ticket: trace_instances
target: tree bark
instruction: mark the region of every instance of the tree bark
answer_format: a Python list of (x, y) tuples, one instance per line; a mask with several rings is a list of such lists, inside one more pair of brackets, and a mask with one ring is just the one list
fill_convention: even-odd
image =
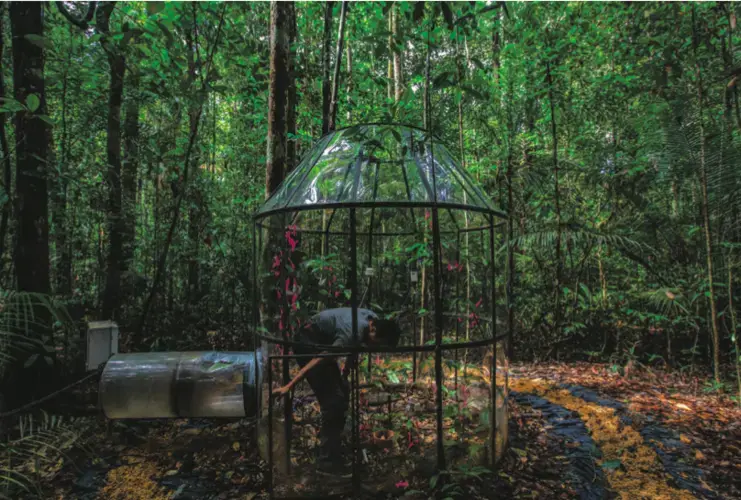
[(286, 175), (292, 171), (297, 165), (297, 142), (295, 137), (297, 129), (297, 88), (296, 84), (297, 64), (297, 30), (296, 7), (294, 2), (289, 2), (290, 15), (289, 22), (289, 71), (287, 121), (287, 150)]
[(283, 180), (286, 169), (287, 135), (287, 113), (289, 68), (289, 31), (288, 22), (290, 14), (289, 2), (275, 2), (271, 2), (270, 58), (270, 72), (268, 118), (266, 182), (266, 197), (270, 196), (277, 188)]
[(38, 99), (39, 103), (35, 111), (18, 111), (15, 116), (16, 162), (16, 220), (18, 235), (15, 250), (17, 283), (18, 290), (46, 294), (50, 293), (49, 260), (49, 242), (47, 172), (46, 160), (49, 152), (49, 131), (46, 122), (36, 117), (46, 114), (46, 101), (44, 75), (44, 52), (41, 47), (31, 42), (29, 38), (43, 37), (43, 4), (35, 2), (11, 2), (10, 7), (11, 28), (13, 39), (13, 75), (15, 99), (22, 104)]
[[(455, 46), (455, 53), (457, 76), (459, 86), (458, 90), (461, 94), (458, 104), (458, 117), (459, 149), (461, 168), (466, 169), (464, 141), (463, 116), (463, 99), (461, 86), (465, 76), (460, 50), (459, 31), (457, 26), (455, 32), (456, 37)], [(466, 326), (465, 337), (467, 342), (470, 338), (470, 313), (471, 299), (470, 295), (471, 287), (471, 281), (469, 248), (469, 233), (467, 230), (469, 226), (468, 212), (464, 210), (464, 226), (466, 230), (464, 237), (466, 266), (466, 308), (465, 315)], [(464, 192), (464, 200), (466, 195)]]
[[(192, 155), (190, 169), (192, 173), (189, 189), (190, 206), (188, 213), (188, 237), (190, 241), (190, 254), (188, 258), (188, 303), (196, 305), (199, 295), (200, 269), (199, 260), (200, 238), (200, 228), (202, 216), (203, 194), (199, 186), (200, 173), (198, 148), (195, 147)], [(185, 32), (187, 51), (188, 79), (191, 92), (196, 86), (197, 81), (196, 65), (201, 62), (195, 60), (199, 50), (197, 46), (197, 14), (196, 3), (192, 2), (192, 27)], [(188, 108), (189, 130), (194, 130), (200, 115), (197, 100), (192, 98)]]
[(322, 47), (322, 134), (326, 134), (329, 130), (330, 118), (330, 100), (331, 96), (330, 73), (331, 69), (330, 60), (332, 33), (332, 21), (334, 1), (326, 1), (325, 6), (324, 27)]
[(352, 124), (352, 97), (351, 97), (353, 89), (352, 62), (352, 52), (350, 43), (349, 38), (346, 43), (347, 74), (346, 97), (346, 105), (347, 107), (346, 116), (348, 124)]
[(123, 242), (121, 268), (124, 279), (124, 298), (133, 299), (133, 279), (129, 274), (133, 263), (136, 240), (136, 203), (139, 156), (138, 146), (139, 142), (139, 83), (140, 77), (137, 69), (131, 69), (128, 87), (130, 94), (126, 102), (124, 124), (124, 152), (122, 178), (121, 185), (122, 189), (123, 221), (122, 227), (123, 235)]
[(736, 320), (736, 313), (733, 298), (733, 275), (732, 271), (733, 267), (732, 258), (732, 254), (729, 250), (729, 255), (727, 264), (728, 274), (728, 285), (729, 307), (731, 322), (731, 334), (734, 347), (734, 363), (735, 367), (739, 399), (738, 403), (741, 407), (741, 351), (739, 351), (739, 347), (738, 334)]
[(68, 52), (67, 63), (63, 71), (62, 82), (61, 109), (61, 129), (59, 162), (56, 170), (55, 181), (51, 184), (52, 218), (57, 265), (56, 270), (56, 293), (61, 296), (66, 297), (71, 294), (71, 249), (68, 243), (68, 229), (73, 228), (67, 222), (67, 208), (68, 182), (66, 176), (69, 160), (69, 146), (68, 107), (67, 97), (69, 86), (69, 72), (72, 65), (73, 50), (71, 46)]
[[(43, 37), (43, 2), (12, 2), (9, 9), (12, 40), (14, 99), (21, 103), (25, 103), (29, 109), (16, 112), (14, 117), (16, 158), (15, 220), (16, 228), (15, 266), (17, 289), (23, 292), (50, 294), (50, 279), (47, 169), (51, 131), (45, 121), (38, 117), (47, 114), (44, 74), (44, 49), (32, 41)], [(14, 407), (30, 400), (48, 390), (52, 378), (44, 358), (47, 354), (42, 350), (36, 350), (37, 361), (28, 368), (24, 366), (25, 359), (18, 358), (5, 374), (3, 391), (9, 406)], [(50, 331), (50, 314), (46, 307), (34, 301), (33, 319), (25, 319), (25, 335), (40, 340)]]
[(99, 6), (96, 15), (96, 28), (103, 36), (103, 45), (107, 53), (110, 73), (110, 85), (108, 107), (107, 134), (107, 144), (106, 148), (107, 158), (106, 181), (108, 188), (108, 219), (109, 247), (107, 259), (107, 276), (102, 305), (102, 317), (108, 319), (118, 319), (120, 308), (121, 268), (123, 253), (121, 168), (121, 109), (124, 84), (125, 60), (123, 55), (110, 38), (110, 17), (115, 5), (111, 2), (105, 2)]
[(697, 83), (697, 93), (699, 113), (700, 151), (699, 163), (700, 171), (700, 185), (702, 193), (702, 214), (704, 229), (706, 252), (706, 263), (708, 286), (708, 299), (710, 303), (710, 321), (712, 329), (713, 364), (713, 372), (716, 383), (720, 383), (720, 338), (714, 287), (713, 252), (712, 232), (710, 223), (708, 185), (706, 162), (706, 141), (703, 112), (704, 106), (704, 93), (701, 66), (697, 53), (697, 38), (695, 9), (693, 5), (692, 13), (693, 45)]
[(348, 4), (347, 0), (343, 0), (341, 7), (338, 36), (336, 51), (334, 75), (332, 86), (332, 92), (330, 108), (330, 117), (329, 130), (333, 132), (336, 128), (336, 120), (338, 104), (338, 97), (340, 82), (341, 68), (344, 38), (344, 34)]
[[(11, 212), (12, 186), (12, 167), (9, 147), (7, 139), (6, 128), (6, 113), (0, 114), (0, 147), (2, 148), (3, 160), (3, 187), (7, 198), (2, 207), (2, 214), (0, 218), (0, 271), (4, 270), (3, 259), (5, 253), (8, 225)], [(0, 22), (0, 99), (5, 98), (5, 93), (4, 70), (3, 64), (4, 58), (4, 42), (3, 23)], [(0, 19), (4, 19), (5, 3), (0, 4)]]
[(391, 102), (394, 98), (394, 82), (393, 59), (394, 46), (393, 37), (393, 6), (388, 11), (388, 31), (389, 33), (387, 45), (388, 52), (387, 71), (387, 99)]
[(398, 12), (394, 4), (391, 9), (392, 13), (392, 19), (393, 27), (392, 31), (394, 39), (393, 64), (394, 78), (394, 96), (396, 103), (400, 100), (404, 92), (403, 71), (402, 59), (403, 51), (401, 42), (400, 27)]

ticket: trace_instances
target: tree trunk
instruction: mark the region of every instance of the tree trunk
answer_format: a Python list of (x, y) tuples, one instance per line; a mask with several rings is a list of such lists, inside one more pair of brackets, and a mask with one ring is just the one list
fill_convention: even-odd
[(403, 71), (402, 59), (403, 53), (400, 31), (400, 27), (398, 11), (395, 5), (391, 8), (392, 14), (393, 32), (394, 42), (393, 61), (394, 79), (395, 101), (398, 102), (401, 98), (404, 92)]
[(556, 265), (556, 269), (554, 297), (554, 325), (556, 332), (556, 338), (559, 339), (561, 316), (561, 311), (560, 302), (562, 269), (561, 248), (562, 234), (560, 204), (559, 175), (558, 154), (558, 140), (555, 109), (553, 81), (550, 66), (550, 62), (546, 62), (546, 71), (551, 118), (552, 147), (552, 154), (554, 181), (554, 201), (556, 216), (556, 239), (555, 243)]
[(98, 6), (96, 28), (103, 36), (103, 44), (107, 53), (110, 72), (110, 83), (107, 128), (107, 158), (106, 181), (108, 189), (108, 225), (109, 247), (107, 261), (107, 276), (102, 305), (102, 317), (108, 319), (118, 319), (120, 307), (121, 268), (123, 253), (122, 207), (121, 174), (121, 109), (124, 83), (125, 63), (124, 57), (110, 38), (110, 17), (114, 7), (113, 3), (107, 2)]
[[(11, 212), (12, 186), (12, 169), (10, 153), (6, 131), (6, 113), (0, 114), (0, 147), (2, 148), (3, 162), (3, 188), (7, 197), (6, 201), (2, 204), (2, 214), (0, 218), (0, 272), (4, 271), (3, 258), (5, 253), (8, 225)], [(3, 23), (0, 22), (0, 99), (5, 98), (4, 65), (3, 67), (4, 55), (4, 42)], [(5, 3), (0, 4), (0, 20), (4, 18)]]
[(139, 159), (138, 145), (139, 141), (139, 81), (140, 77), (137, 69), (133, 69), (130, 73), (129, 86), (130, 94), (126, 102), (124, 124), (124, 153), (121, 186), (122, 190), (123, 218), (122, 230), (123, 234), (123, 242), (121, 267), (124, 278), (124, 298), (133, 300), (133, 281), (130, 272), (133, 263), (136, 240), (136, 208), (137, 182)]
[[(199, 186), (200, 175), (198, 147), (193, 152), (190, 169), (192, 173), (192, 181), (189, 187), (190, 206), (188, 216), (188, 238), (190, 242), (190, 254), (188, 258), (188, 304), (196, 305), (199, 295), (200, 269), (199, 260), (200, 238), (200, 229), (202, 216), (203, 194)], [(191, 3), (193, 8), (192, 17), (192, 28), (186, 31), (186, 39), (189, 87), (192, 92), (195, 88), (197, 78), (196, 65), (201, 62), (195, 59), (199, 49), (195, 38), (197, 31), (197, 14), (196, 3)], [(199, 119), (199, 110), (195, 99), (191, 99), (188, 111), (189, 125), (189, 130), (193, 130), (197, 127), (195, 122)]]
[(733, 277), (732, 268), (733, 270), (732, 255), (730, 251), (727, 264), (728, 274), (728, 285), (729, 307), (731, 322), (731, 335), (734, 347), (734, 363), (736, 371), (737, 383), (739, 395), (739, 406), (741, 406), (741, 352), (739, 349), (738, 333), (737, 329), (736, 316), (733, 299)]
[(297, 89), (296, 85), (297, 63), (297, 30), (296, 7), (294, 2), (289, 2), (290, 13), (289, 26), (289, 67), (288, 98), (287, 121), (287, 150), (286, 175), (292, 171), (297, 165), (297, 142), (295, 137), (297, 128), (296, 118), (297, 106)]
[[(455, 53), (457, 76), (459, 86), (458, 90), (461, 94), (458, 104), (458, 126), (460, 163), (462, 170), (466, 168), (464, 141), (463, 116), (463, 102), (461, 85), (465, 77), (462, 60), (460, 52), (459, 31), (457, 26), (455, 32), (456, 37), (455, 48)], [(466, 230), (464, 237), (466, 266), (466, 307), (465, 316), (466, 326), (465, 337), (467, 342), (470, 338), (470, 311), (471, 299), (470, 295), (471, 287), (471, 281), (469, 247), (469, 233), (467, 230), (469, 226), (468, 212), (464, 210), (464, 226)], [(464, 192), (464, 201), (467, 196)]]
[(267, 148), (266, 184), (266, 198), (274, 192), (283, 180), (286, 171), (287, 113), (289, 68), (289, 29), (288, 22), (290, 14), (289, 2), (275, 2), (271, 2), (270, 70)]
[(346, 21), (348, 2), (343, 0), (341, 7), (338, 36), (336, 51), (334, 75), (332, 86), (332, 93), (330, 107), (330, 115), (329, 130), (333, 132), (336, 128), (336, 121), (338, 102), (338, 96), (340, 81), (341, 67), (344, 39), (344, 33)]
[(352, 123), (352, 97), (351, 97), (353, 89), (352, 64), (352, 53), (349, 38), (346, 43), (347, 74), (346, 99), (346, 103), (347, 109), (346, 116), (348, 125)]
[(394, 81), (393, 58), (394, 49), (393, 34), (393, 7), (388, 10), (388, 30), (389, 34), (388, 41), (388, 50), (387, 77), (387, 99), (391, 102), (394, 98)]
[(57, 263), (56, 272), (56, 293), (63, 297), (68, 297), (71, 293), (71, 255), (67, 231), (73, 227), (67, 224), (67, 207), (68, 185), (65, 172), (69, 163), (69, 138), (67, 93), (69, 88), (69, 72), (72, 65), (73, 48), (70, 47), (62, 78), (61, 115), (61, 124), (60, 151), (59, 159), (55, 181), (50, 187), (52, 192), (51, 196), (52, 204), (52, 223), (54, 231), (55, 250)]
[(46, 161), (49, 151), (49, 134), (48, 125), (36, 116), (47, 114), (44, 76), (44, 50), (30, 40), (43, 36), (43, 4), (35, 2), (11, 2), (10, 7), (11, 28), (13, 39), (13, 75), (15, 99), (22, 104), (38, 100), (36, 108), (33, 112), (18, 111), (15, 116), (16, 164), (17, 240), (15, 264), (18, 290), (48, 294), (50, 290), (49, 265), (49, 241), (47, 175)]
[(332, 34), (332, 20), (334, 1), (326, 1), (325, 6), (324, 27), (322, 49), (322, 134), (326, 134), (329, 130), (330, 118), (330, 96), (331, 98), (330, 73), (331, 69), (330, 62), (330, 58)]
[[(46, 122), (38, 117), (47, 114), (44, 74), (44, 49), (32, 41), (43, 38), (43, 2), (12, 2), (9, 9), (12, 40), (14, 99), (26, 104), (30, 109), (16, 112), (14, 119), (15, 131), (16, 168), (15, 215), (16, 230), (15, 267), (17, 287), (18, 291), (50, 294), (47, 168), (51, 133)], [(43, 351), (37, 351), (37, 360), (27, 372), (20, 357), (8, 373), (6, 398), (10, 407), (25, 402), (47, 390), (51, 383)], [(41, 340), (50, 327), (49, 310), (41, 306), (34, 308), (34, 318), (27, 321), (25, 335)]]
[(706, 163), (706, 141), (703, 112), (704, 104), (704, 94), (701, 67), (697, 54), (697, 36), (695, 20), (695, 10), (693, 5), (692, 11), (693, 45), (695, 60), (695, 66), (697, 81), (697, 91), (699, 114), (700, 151), (699, 161), (700, 165), (700, 185), (702, 193), (702, 215), (704, 228), (708, 287), (708, 299), (710, 303), (710, 321), (712, 329), (713, 364), (713, 372), (716, 383), (720, 383), (720, 339), (714, 288), (713, 255), (713, 247), (709, 208), (708, 185)]

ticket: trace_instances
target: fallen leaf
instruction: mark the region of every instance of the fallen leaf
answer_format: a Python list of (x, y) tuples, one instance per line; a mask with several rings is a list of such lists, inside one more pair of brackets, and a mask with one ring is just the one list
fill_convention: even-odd
[(232, 445), (232, 449), (235, 451), (239, 451), (240, 449), (240, 443), (237, 441), (235, 441)]
[(698, 460), (704, 460), (705, 458), (704, 454), (699, 450), (696, 450), (695, 455), (695, 459)]
[(606, 470), (615, 470), (619, 468), (622, 464), (621, 460), (617, 459), (613, 460), (607, 461), (601, 464), (601, 467)]
[(178, 474), (178, 470), (173, 470), (175, 469), (171, 470), (170, 470), (165, 473), (165, 476), (172, 476)]
[(692, 441), (684, 434), (680, 434), (680, 441), (685, 444), (690, 444)]

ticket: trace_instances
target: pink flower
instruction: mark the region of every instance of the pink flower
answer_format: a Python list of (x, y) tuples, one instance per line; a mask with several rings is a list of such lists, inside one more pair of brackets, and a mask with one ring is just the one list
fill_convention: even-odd
[(409, 485), (408, 481), (404, 480), (402, 481), (397, 482), (395, 486), (398, 488), (407, 488)]
[(482, 303), (483, 299), (481, 297), (478, 302), (475, 304), (475, 308), (481, 307), (480, 306)]
[(292, 236), (292, 231), (287, 231), (285, 234), (286, 239), (288, 243), (291, 248), (291, 251), (295, 251), (297, 246), (297, 242)]

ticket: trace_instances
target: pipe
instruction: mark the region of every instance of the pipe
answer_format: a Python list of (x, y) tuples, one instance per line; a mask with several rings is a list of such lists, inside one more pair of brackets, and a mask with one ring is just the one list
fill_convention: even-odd
[(111, 357), (105, 366), (99, 384), (99, 402), (107, 418), (114, 419), (196, 417), (254, 417), (259, 414), (260, 400), (259, 395), (266, 363), (263, 350), (259, 349), (255, 352), (171, 352), (118, 354)]

